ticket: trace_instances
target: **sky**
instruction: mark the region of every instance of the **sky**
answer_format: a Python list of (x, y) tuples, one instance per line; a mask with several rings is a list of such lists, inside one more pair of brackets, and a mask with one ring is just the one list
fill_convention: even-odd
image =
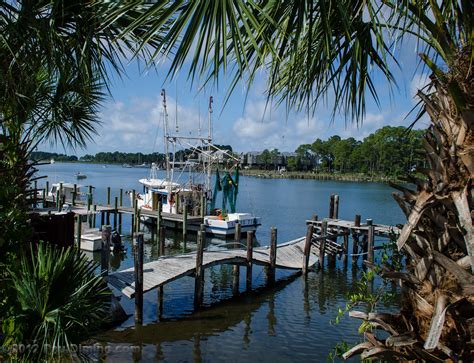
[[(161, 89), (166, 88), (170, 130), (175, 134), (176, 114), (179, 135), (198, 135), (200, 124), (202, 135), (207, 134), (208, 102), (209, 96), (213, 96), (213, 143), (231, 145), (234, 151), (243, 152), (277, 148), (281, 151), (294, 151), (300, 144), (311, 143), (318, 138), (325, 140), (335, 134), (344, 138), (351, 137), (361, 140), (382, 126), (410, 126), (415, 114), (405, 117), (416, 104), (415, 92), (426, 83), (426, 76), (418, 66), (416, 43), (408, 41), (396, 54), (400, 66), (393, 65), (392, 70), (397, 81), (397, 88), (390, 87), (382, 76), (375, 73), (375, 83), (380, 99), (380, 108), (369, 96), (365, 116), (361, 125), (356, 125), (345, 119), (343, 115), (338, 115), (332, 120), (330, 99), (327, 104), (321, 103), (313, 116), (291, 110), (287, 111), (285, 107), (271, 104), (266, 108), (265, 83), (265, 74), (260, 74), (248, 91), (243, 86), (237, 87), (225, 107), (223, 103), (226, 92), (225, 84), (215, 88), (198, 91), (198, 87), (187, 80), (185, 70), (173, 81), (164, 81), (169, 65), (168, 60), (160, 64), (154, 69), (145, 71), (135, 60), (126, 66), (126, 75), (122, 77), (113, 76), (110, 87), (111, 94), (103, 103), (98, 116), (100, 123), (98, 133), (85, 149), (66, 150), (61, 146), (40, 145), (41, 150), (78, 155), (93, 154), (103, 151), (139, 152), (148, 153), (164, 151)], [(426, 128), (428, 124), (425, 118), (417, 123), (416, 128)], [(177, 147), (188, 147), (183, 144)]]

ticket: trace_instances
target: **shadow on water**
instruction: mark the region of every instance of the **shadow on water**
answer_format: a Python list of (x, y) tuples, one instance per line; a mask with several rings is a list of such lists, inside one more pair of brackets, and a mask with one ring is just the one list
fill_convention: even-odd
[[(177, 318), (165, 318), (161, 317), (159, 322), (141, 326), (130, 327), (123, 330), (112, 330), (100, 335), (97, 340), (112, 343), (125, 342), (132, 344), (154, 344), (159, 341), (161, 342), (192, 339), (197, 336), (203, 337), (215, 335), (230, 330), (234, 326), (242, 322), (250, 329), (252, 314), (264, 304), (268, 302), (270, 308), (267, 315), (269, 333), (274, 334), (274, 329), (277, 319), (274, 313), (275, 295), (300, 277), (301, 273), (295, 273), (275, 282), (273, 287), (261, 286), (249, 292), (243, 292), (234, 297), (225, 299), (202, 308), (191, 315)], [(249, 340), (248, 331), (243, 338), (244, 342)]]

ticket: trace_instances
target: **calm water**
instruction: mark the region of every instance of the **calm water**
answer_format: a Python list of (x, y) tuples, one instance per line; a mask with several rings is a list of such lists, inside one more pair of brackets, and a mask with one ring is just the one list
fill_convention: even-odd
[[(277, 270), (278, 285), (272, 289), (265, 289), (265, 272), (257, 265), (253, 271), (255, 292), (232, 298), (232, 270), (230, 266), (221, 266), (206, 270), (204, 310), (193, 312), (194, 279), (189, 276), (165, 286), (163, 301), (159, 302), (157, 291), (152, 291), (144, 295), (144, 326), (135, 328), (132, 316), (118, 328), (102, 334), (96, 338), (108, 351), (100, 356), (107, 361), (206, 361), (244, 361), (249, 360), (278, 362), (307, 360), (324, 361), (335, 344), (344, 340), (352, 344), (362, 339), (357, 333), (358, 321), (346, 317), (337, 327), (332, 324), (338, 308), (345, 305), (345, 297), (360, 277), (360, 269), (338, 263), (335, 269), (327, 269), (322, 273), (311, 272), (307, 279), (287, 271)], [(263, 218), (256, 237), (261, 245), (268, 245), (270, 226), (277, 226), (279, 243), (302, 236), (306, 231), (305, 220), (315, 213), (322, 218), (328, 215), (330, 194), (340, 194), (339, 218), (352, 220), (355, 214), (362, 214), (362, 219), (371, 218), (377, 223), (392, 224), (403, 223), (404, 217), (391, 196), (392, 189), (384, 184), (306, 180), (262, 179), (241, 176), (237, 210), (251, 212)], [(41, 167), (41, 173), (47, 175), (50, 182), (75, 182), (73, 174), (79, 171), (89, 176), (81, 184), (95, 186), (94, 201), (105, 201), (107, 186), (112, 187), (112, 200), (120, 188), (142, 190), (137, 180), (147, 176), (148, 169), (128, 169), (117, 166), (57, 163)], [(132, 266), (130, 255), (130, 239), (125, 237), (127, 255), (111, 257), (111, 270), (117, 270)], [(175, 237), (172, 232), (167, 234), (168, 253), (177, 253), (183, 249), (178, 233)], [(145, 245), (145, 260), (156, 259), (156, 245), (150, 241)], [(133, 315), (134, 301), (123, 297), (121, 302), (126, 312)], [(130, 217), (125, 215), (122, 226), (124, 235), (130, 230)], [(195, 236), (190, 236), (187, 247), (193, 249)], [(245, 273), (242, 269), (240, 291), (243, 292)], [(91, 258), (98, 260), (100, 256), (89, 254)], [(212, 239), (207, 243), (218, 243)]]

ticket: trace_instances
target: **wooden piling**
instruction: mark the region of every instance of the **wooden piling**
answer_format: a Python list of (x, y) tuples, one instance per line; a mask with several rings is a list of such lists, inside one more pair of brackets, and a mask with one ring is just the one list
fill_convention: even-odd
[(240, 243), (241, 239), (241, 225), (238, 221), (235, 226), (234, 241), (238, 243)]
[(201, 308), (203, 300), (204, 280), (204, 273), (202, 265), (203, 261), (204, 241), (204, 233), (202, 229), (198, 231), (197, 238), (197, 245), (196, 262), (195, 285), (194, 305), (195, 309)]
[(77, 184), (74, 184), (73, 188), (72, 199), (72, 206), (75, 206), (76, 205), (77, 191)]
[(102, 226), (102, 232), (101, 265), (101, 273), (104, 277), (108, 277), (109, 261), (110, 253), (111, 231), (111, 226), (109, 225), (106, 225)]
[(93, 207), (92, 226), (94, 228), (96, 228), (96, 220), (97, 206), (95, 203)]
[[(356, 263), (358, 259), (358, 249), (359, 241), (358, 232), (354, 231), (353, 230), (352, 237), (352, 241), (353, 239), (352, 246), (352, 259), (353, 263)], [(361, 217), (360, 215), (355, 215), (354, 224), (355, 227), (360, 227)]]
[(314, 227), (313, 224), (309, 224), (307, 230), (304, 248), (303, 255), (303, 262), (302, 271), (304, 275), (307, 275), (309, 270), (309, 260), (311, 249), (312, 240), (313, 232)]
[(368, 239), (367, 243), (368, 255), (368, 260), (371, 264), (372, 263), (374, 262), (374, 238), (375, 228), (374, 228), (372, 219), (368, 219), (367, 218), (366, 223), (368, 227)]
[(184, 250), (186, 247), (187, 237), (187, 233), (188, 221), (187, 223), (188, 215), (188, 207), (186, 199), (184, 202), (183, 211), (183, 215), (182, 232), (183, 242), (183, 246)]
[(270, 251), (269, 255), (270, 259), (269, 263), (270, 263), (268, 270), (267, 278), (267, 282), (272, 285), (275, 281), (276, 258), (277, 248), (277, 229), (274, 227), (272, 227), (271, 230), (270, 247)]
[(338, 219), (339, 205), (339, 195), (335, 195), (334, 197), (334, 201), (333, 216), (334, 219)]
[(119, 193), (119, 206), (122, 207), (123, 205), (123, 190), (124, 189), (120, 188)]
[(144, 238), (143, 233), (138, 233), (135, 240), (133, 245), (134, 265), (135, 294), (135, 324), (143, 324), (143, 250)]
[(201, 197), (200, 212), (200, 216), (203, 218), (205, 216), (206, 212), (206, 199), (204, 193), (202, 193)]
[(109, 206), (111, 205), (111, 198), (110, 200), (111, 194), (111, 188), (109, 187), (107, 187), (107, 198), (106, 205)]
[(113, 223), (115, 231), (117, 229), (117, 225), (118, 209), (118, 198), (116, 195), (114, 202), (114, 212)]
[(330, 198), (329, 213), (329, 218), (332, 219), (334, 218), (334, 210), (335, 196), (333, 193), (331, 196), (330, 194)]
[(159, 247), (160, 239), (160, 230), (162, 223), (162, 211), (162, 204), (161, 199), (158, 203), (157, 207), (157, 211), (156, 230), (156, 235), (158, 247)]
[(324, 267), (324, 263), (326, 250), (326, 243), (327, 233), (328, 223), (327, 219), (322, 220), (321, 231), (321, 236), (322, 238), (320, 242), (319, 259), (319, 264), (321, 269), (325, 268)]
[(344, 263), (348, 263), (347, 262), (349, 251), (349, 246), (348, 248), (349, 240), (349, 234), (348, 230), (347, 232), (343, 237), (343, 248), (344, 252), (343, 259)]
[(135, 226), (135, 231), (133, 231), (137, 233), (140, 232), (140, 219), (139, 215), (138, 200), (135, 199), (134, 202), (134, 208)]
[(253, 231), (248, 231), (247, 234), (247, 259), (246, 264), (247, 262), (246, 283), (246, 291), (250, 291), (252, 287), (252, 269), (253, 247)]
[(233, 295), (238, 295), (239, 291), (240, 279), (240, 266), (236, 264), (232, 266), (232, 273), (233, 277), (232, 284), (232, 289)]
[(48, 194), (50, 189), (49, 188), (49, 182), (47, 179), (46, 183), (46, 187), (45, 185), (46, 192), (45, 196)]
[(61, 190), (57, 189), (56, 194), (56, 207), (58, 212), (61, 211), (60, 200), (60, 191)]
[(101, 226), (105, 224), (105, 215), (103, 211), (101, 213), (101, 222), (100, 224)]
[(164, 256), (165, 254), (165, 230), (164, 226), (161, 226), (159, 230), (159, 256)]

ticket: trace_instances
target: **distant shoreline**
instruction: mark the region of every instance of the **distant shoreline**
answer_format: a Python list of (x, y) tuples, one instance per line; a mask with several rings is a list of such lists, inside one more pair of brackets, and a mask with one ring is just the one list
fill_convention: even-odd
[(403, 182), (396, 177), (382, 176), (372, 176), (363, 174), (343, 173), (339, 174), (331, 173), (317, 173), (309, 171), (307, 172), (290, 172), (288, 171), (284, 172), (255, 169), (241, 170), (241, 174), (245, 176), (267, 179), (304, 179), (336, 181), (359, 182), (379, 182), (383, 183), (394, 182)]

